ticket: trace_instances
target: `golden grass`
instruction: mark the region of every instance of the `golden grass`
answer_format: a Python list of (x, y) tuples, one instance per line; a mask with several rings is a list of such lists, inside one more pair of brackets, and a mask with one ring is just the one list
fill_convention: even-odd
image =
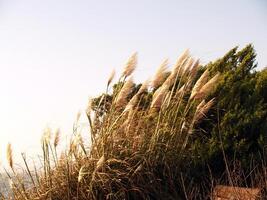
[(13, 168), (13, 157), (12, 148), (10, 143), (8, 143), (7, 148), (7, 160), (9, 165), (12, 170)]
[[(74, 136), (65, 152), (58, 156), (57, 148), (60, 141), (60, 130), (56, 131), (52, 138), (52, 131), (47, 129), (41, 142), (43, 151), (42, 164), (42, 170), (30, 170), (25, 156), (24, 157), (26, 172), (31, 181), (30, 187), (18, 176), (10, 176), (13, 182), (12, 190), (14, 199), (140, 199), (148, 199), (163, 198), (169, 195), (169, 199), (178, 199), (180, 194), (176, 189), (177, 179), (180, 175), (180, 167), (183, 163), (187, 150), (190, 146), (190, 138), (194, 133), (195, 125), (203, 119), (215, 100), (206, 100), (207, 94), (217, 84), (219, 74), (209, 80), (209, 74), (207, 69), (194, 84), (197, 72), (200, 68), (199, 61), (191, 57), (187, 49), (178, 59), (171, 72), (167, 72), (167, 60), (162, 63), (151, 82), (145, 81), (137, 91), (131, 76), (137, 66), (137, 56), (136, 52), (128, 61), (117, 85), (111, 94), (105, 93), (97, 102), (95, 98), (90, 101), (85, 112), (90, 129), (89, 138), (91, 142), (90, 147), (81, 137), (78, 129), (74, 129)], [(7, 155), (10, 167), (14, 169), (12, 158), (12, 151), (10, 143), (7, 150)], [(109, 87), (114, 78), (115, 72), (112, 72), (107, 82), (107, 87)], [(82, 113), (78, 113), (75, 124), (79, 123), (79, 119)], [(103, 112), (104, 107), (108, 109)]]

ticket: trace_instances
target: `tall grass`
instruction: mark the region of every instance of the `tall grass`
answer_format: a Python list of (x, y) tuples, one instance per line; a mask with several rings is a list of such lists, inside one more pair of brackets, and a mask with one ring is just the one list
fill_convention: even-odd
[(8, 148), (7, 153), (11, 171), (6, 170), (12, 183), (12, 195), (5, 198), (24, 199), (131, 199), (191, 199), (198, 191), (193, 188), (187, 180), (186, 169), (192, 162), (189, 154), (196, 125), (204, 118), (216, 99), (207, 99), (208, 94), (213, 90), (220, 77), (219, 73), (211, 77), (208, 68), (199, 78), (199, 70), (202, 70), (198, 60), (191, 57), (189, 51), (185, 51), (178, 59), (172, 70), (168, 70), (168, 60), (164, 61), (155, 74), (151, 82), (147, 81), (140, 85), (134, 84), (132, 76), (137, 64), (137, 54), (133, 55), (127, 63), (119, 80), (113, 87), (112, 93), (108, 93), (116, 72), (112, 72), (107, 82), (107, 91), (98, 98), (91, 100), (85, 113), (87, 117), (90, 130), (88, 134), (91, 143), (89, 147), (80, 136), (78, 129), (74, 128), (74, 136), (66, 150), (59, 155), (57, 149), (61, 134), (57, 130), (52, 139), (51, 130), (46, 131), (42, 140), (42, 170), (30, 169), (25, 154), (23, 158), (27, 176), (30, 183), (28, 183), (17, 174), (13, 164), (11, 144)]

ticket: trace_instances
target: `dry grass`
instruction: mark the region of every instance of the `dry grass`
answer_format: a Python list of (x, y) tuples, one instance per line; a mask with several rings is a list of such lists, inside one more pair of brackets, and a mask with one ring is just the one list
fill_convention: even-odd
[[(26, 182), (16, 174), (13, 166), (11, 145), (8, 146), (7, 153), (9, 164), (13, 174), (9, 176), (12, 181), (12, 196), (5, 198), (24, 199), (105, 199), (174, 199), (189, 198), (185, 191), (181, 191), (183, 184), (177, 180), (184, 180), (181, 171), (190, 143), (190, 138), (194, 133), (196, 124), (203, 119), (215, 100), (206, 100), (207, 95), (218, 82), (219, 74), (210, 79), (209, 72), (205, 71), (195, 84), (196, 74), (200, 68), (199, 61), (194, 59), (189, 55), (189, 51), (185, 51), (179, 58), (172, 70), (168, 72), (166, 60), (161, 65), (151, 82), (145, 82), (137, 91), (131, 77), (136, 67), (137, 61), (137, 53), (129, 59), (118, 83), (110, 98), (108, 94), (103, 95), (98, 102), (90, 101), (86, 113), (90, 130), (89, 138), (92, 144), (88, 146), (80, 136), (78, 129), (74, 129), (75, 135), (66, 151), (59, 156), (57, 151), (57, 147), (60, 140), (60, 130), (56, 131), (52, 140), (52, 131), (48, 129), (45, 133), (42, 142), (42, 170), (29, 169), (25, 154), (23, 158), (25, 162), (26, 174), (30, 183)], [(115, 74), (113, 71), (107, 82), (109, 88)], [(107, 109), (103, 114), (103, 108), (108, 105)], [(78, 124), (81, 113), (77, 117)]]

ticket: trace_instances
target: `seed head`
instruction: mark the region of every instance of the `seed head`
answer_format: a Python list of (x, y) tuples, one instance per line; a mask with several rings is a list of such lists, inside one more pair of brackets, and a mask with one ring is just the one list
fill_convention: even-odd
[(184, 64), (189, 57), (190, 56), (189, 53), (190, 55), (189, 49), (186, 49), (179, 57), (176, 62), (172, 71), (172, 73), (177, 74), (179, 72), (182, 65), (183, 64)]
[(113, 69), (108, 79), (107, 86), (108, 87), (113, 80), (115, 76), (115, 69)]
[(54, 140), (54, 147), (56, 148), (58, 146), (60, 138), (60, 129), (57, 129), (55, 133)]
[(196, 99), (200, 99), (206, 97), (210, 92), (216, 85), (216, 84), (218, 81), (220, 75), (218, 72), (214, 77), (207, 82), (204, 86), (202, 86), (200, 90), (196, 93), (194, 98)]
[(8, 143), (7, 148), (7, 160), (9, 165), (12, 170), (13, 168), (13, 158), (12, 147), (10, 143)]
[(158, 88), (161, 84), (162, 86), (162, 84), (166, 78), (167, 71), (168, 65), (168, 59), (164, 60), (163, 62), (158, 69), (151, 82), (151, 86), (154, 88)]
[(207, 68), (197, 81), (194, 86), (191, 92), (191, 94), (190, 99), (194, 98), (197, 93), (198, 92), (199, 92), (202, 86), (207, 82), (209, 74), (209, 70)]
[(127, 77), (131, 75), (136, 68), (137, 64), (137, 52), (135, 53), (131, 56), (127, 62), (122, 74), (122, 76)]
[(168, 93), (168, 91), (169, 91), (167, 87), (163, 86), (161, 86), (155, 93), (153, 97), (152, 103), (151, 104), (151, 108), (155, 108), (160, 109)]
[(131, 92), (134, 85), (132, 78), (131, 78), (125, 82), (116, 99), (115, 102), (116, 107), (120, 107), (124, 106), (127, 102), (127, 98), (128, 96)]

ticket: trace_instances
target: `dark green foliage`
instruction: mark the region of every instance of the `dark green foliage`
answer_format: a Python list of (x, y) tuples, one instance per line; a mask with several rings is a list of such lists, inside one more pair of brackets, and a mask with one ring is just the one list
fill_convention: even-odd
[[(180, 173), (173, 174), (176, 183), (167, 183), (168, 187), (174, 187), (176, 191), (180, 194), (193, 192), (195, 194), (199, 194), (198, 198), (201, 199), (206, 195), (208, 190), (212, 187), (211, 180), (215, 180), (222, 184), (229, 184), (229, 176), (235, 177), (235, 174), (226, 174), (226, 162), (231, 172), (235, 172), (237, 168), (242, 169), (243, 176), (236, 185), (250, 186), (253, 184), (245, 177), (250, 174), (253, 168), (259, 166), (262, 161), (267, 145), (267, 68), (257, 72), (255, 69), (257, 65), (255, 61), (256, 54), (252, 45), (248, 45), (243, 49), (239, 51), (236, 47), (229, 51), (226, 55), (214, 62), (212, 62), (201, 68), (193, 81), (194, 83), (208, 67), (210, 71), (210, 77), (214, 76), (217, 72), (221, 72), (221, 79), (215, 91), (209, 96), (207, 100), (215, 97), (215, 104), (207, 114), (205, 119), (197, 126), (195, 132), (191, 137), (188, 149), (178, 161), (176, 157), (180, 152), (173, 149), (170, 153), (176, 153), (173, 155), (165, 150), (163, 153), (161, 145), (156, 153), (162, 153), (162, 158), (167, 158), (170, 160), (165, 160), (170, 168)], [(138, 105), (140, 110), (147, 108), (155, 90), (144, 93)], [(112, 102), (116, 96), (123, 83), (114, 84), (112, 96), (105, 94), (105, 101)], [(168, 182), (166, 174), (165, 168), (160, 165), (155, 170), (160, 180)], [(136, 85), (128, 98), (130, 100), (140, 87), (140, 85)], [(95, 100), (95, 108), (100, 103), (101, 96)], [(183, 184), (189, 189), (184, 192)], [(173, 123), (173, 118), (170, 114), (169, 120)], [(164, 132), (164, 137), (168, 136), (169, 132)], [(183, 83), (183, 80), (178, 80), (179, 84)], [(150, 118), (156, 118), (152, 114)], [(102, 105), (109, 105), (108, 102)], [(185, 100), (190, 97), (185, 96)], [(176, 84), (174, 88), (179, 87)], [(147, 126), (152, 123), (146, 123)], [(103, 109), (101, 105), (99, 109)], [(156, 157), (151, 154), (154, 159)], [(193, 187), (195, 191), (191, 191)], [(171, 191), (166, 190), (167, 193)]]
[(210, 110), (207, 116), (207, 120), (203, 121), (200, 125), (201, 132), (195, 142), (194, 147), (195, 153), (202, 160), (197, 162), (206, 162), (214, 168), (217, 172), (225, 170), (225, 167), (222, 152), (224, 151), (229, 162), (236, 160), (241, 161), (242, 167), (249, 170), (251, 158), (256, 158), (261, 155), (266, 146), (267, 124), (267, 70), (255, 71), (255, 59), (256, 55), (252, 45), (248, 45), (243, 49), (237, 52), (237, 47), (231, 50), (222, 58), (212, 63), (209, 63), (206, 67), (211, 69), (211, 72), (215, 73), (219, 70), (222, 74), (222, 78), (216, 90), (211, 96), (216, 98), (216, 103), (213, 109)]
[[(185, 106), (181, 105), (178, 109), (172, 112), (172, 106), (166, 111), (167, 115), (163, 122), (157, 125), (159, 117), (158, 113), (152, 113), (143, 118), (142, 129), (138, 129), (138, 134), (143, 133), (145, 141), (150, 141), (153, 128), (157, 127), (157, 137), (152, 138), (156, 140), (152, 150), (145, 157), (146, 162), (151, 164), (146, 166), (149, 170), (143, 170), (138, 182), (144, 184), (139, 187), (150, 192), (149, 199), (158, 199), (152, 194), (158, 194), (165, 199), (169, 198), (178, 199), (186, 199), (186, 196), (194, 196), (195, 199), (206, 199), (207, 195), (214, 184), (232, 184), (242, 186), (253, 186), (253, 180), (246, 178), (251, 176), (253, 170), (260, 168), (260, 164), (264, 161), (263, 157), (267, 142), (267, 69), (260, 71), (255, 70), (257, 65), (255, 61), (256, 54), (252, 45), (249, 45), (239, 51), (237, 47), (231, 50), (223, 57), (200, 68), (198, 73), (192, 81), (195, 82), (207, 68), (210, 70), (210, 78), (214, 76), (218, 71), (221, 74), (220, 81), (216, 89), (210, 95), (206, 101), (215, 97), (216, 100), (214, 105), (207, 114), (205, 119), (199, 124), (195, 128), (193, 135), (190, 135), (188, 145), (185, 151), (181, 151), (178, 147), (181, 142), (181, 138), (185, 138), (181, 131), (178, 138), (172, 138), (171, 130), (177, 133), (175, 127), (179, 125), (180, 120), (184, 117), (192, 118), (193, 112), (189, 112), (188, 115), (184, 115)], [(103, 109), (97, 113), (104, 113), (110, 109), (111, 105), (123, 84), (123, 82), (119, 82), (113, 86), (113, 94), (104, 94), (94, 100), (93, 109)], [(148, 107), (155, 90), (150, 91), (143, 93), (138, 104), (137, 110), (145, 111)], [(178, 77), (177, 83), (173, 86), (175, 90), (186, 82), (186, 77)], [(129, 101), (142, 85), (135, 85), (132, 91), (127, 98)], [(128, 192), (130, 198), (140, 198), (138, 193), (134, 192)], [(145, 153), (149, 143), (144, 142), (141, 153)], [(189, 94), (183, 96), (186, 102), (189, 98)], [(196, 106), (200, 103), (196, 101), (191, 104)], [(147, 174), (154, 174), (153, 179)], [(151, 183), (152, 179), (153, 185), (145, 183)], [(130, 128), (135, 128), (136, 124)], [(178, 118), (174, 117), (178, 114)], [(125, 182), (126, 185), (130, 184)]]
[[(221, 58), (202, 67), (198, 72), (195, 81), (199, 78), (206, 68), (209, 68), (211, 72), (211, 77), (219, 71), (221, 74), (221, 79), (216, 90), (209, 97), (216, 97), (216, 103), (208, 113), (206, 117), (196, 128), (197, 129), (191, 139), (191, 147), (188, 152), (185, 168), (189, 177), (195, 177), (196, 182), (201, 181), (203, 176), (209, 176), (207, 166), (209, 166), (215, 176), (221, 176), (225, 169), (225, 161), (223, 155), (224, 150), (228, 163), (240, 161), (243, 169), (249, 172), (251, 159), (261, 159), (267, 143), (267, 68), (260, 71), (255, 70), (257, 65), (255, 60), (256, 54), (252, 45), (248, 45), (239, 51), (237, 46), (232, 49)], [(151, 99), (154, 91), (144, 94), (139, 104), (140, 108), (144, 109), (148, 106), (147, 102)], [(104, 94), (106, 101), (111, 102), (114, 97), (122, 86), (123, 82), (113, 85), (113, 92), (112, 96)], [(136, 85), (128, 98), (130, 100), (133, 95), (137, 92), (141, 85)], [(101, 99), (101, 96), (95, 99), (95, 108)], [(109, 105), (107, 102), (102, 105)], [(100, 106), (101, 109), (105, 109)]]

